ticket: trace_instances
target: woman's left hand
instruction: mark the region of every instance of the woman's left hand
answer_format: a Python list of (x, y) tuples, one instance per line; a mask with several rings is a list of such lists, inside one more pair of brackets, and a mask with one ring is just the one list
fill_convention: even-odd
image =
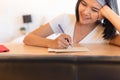
[(106, 13), (107, 14), (109, 9), (112, 9), (108, 6), (106, 5), (102, 7), (99, 12), (99, 20), (101, 20), (106, 17)]

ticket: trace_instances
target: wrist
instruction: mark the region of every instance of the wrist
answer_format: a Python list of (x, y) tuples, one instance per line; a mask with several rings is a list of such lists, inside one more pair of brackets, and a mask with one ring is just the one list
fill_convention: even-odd
[(108, 16), (108, 12), (109, 13), (112, 11), (110, 7), (106, 5), (101, 9), (102, 16), (107, 17)]
[(52, 48), (53, 42), (53, 40), (49, 39), (47, 43), (46, 44), (48, 48)]

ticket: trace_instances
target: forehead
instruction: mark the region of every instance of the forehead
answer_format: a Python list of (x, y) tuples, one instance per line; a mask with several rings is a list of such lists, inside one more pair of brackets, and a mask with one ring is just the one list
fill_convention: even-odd
[(98, 2), (97, 0), (81, 0), (85, 2), (90, 6), (93, 7), (101, 8), (102, 7)]

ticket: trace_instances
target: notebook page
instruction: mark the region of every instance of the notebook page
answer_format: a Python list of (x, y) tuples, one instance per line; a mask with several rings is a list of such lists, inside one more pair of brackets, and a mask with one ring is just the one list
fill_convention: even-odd
[(84, 46), (80, 47), (70, 47), (66, 49), (56, 49), (48, 48), (48, 52), (77, 52), (84, 51), (88, 51), (90, 50), (86, 47), (82, 47)]

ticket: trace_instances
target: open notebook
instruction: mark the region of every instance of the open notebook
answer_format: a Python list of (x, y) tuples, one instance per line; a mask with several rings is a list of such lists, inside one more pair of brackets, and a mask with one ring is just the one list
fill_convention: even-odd
[(80, 47), (69, 47), (66, 49), (56, 49), (48, 48), (48, 52), (59, 52), (57, 53), (64, 52), (79, 52), (84, 51), (88, 51), (90, 50), (86, 47), (82, 47), (84, 46)]

